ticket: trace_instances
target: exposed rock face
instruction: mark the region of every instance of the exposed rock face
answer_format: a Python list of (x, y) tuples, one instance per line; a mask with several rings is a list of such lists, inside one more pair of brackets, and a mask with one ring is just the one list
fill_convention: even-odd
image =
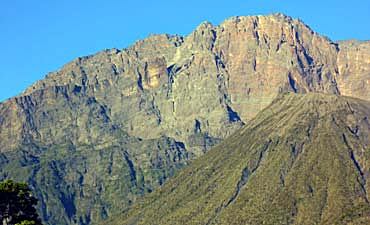
[[(98, 222), (134, 201), (136, 195), (140, 195), (160, 184), (168, 177), (168, 171), (160, 166), (163, 159), (171, 169), (183, 166), (187, 160), (202, 154), (246, 123), (273, 100), (278, 93), (289, 91), (302, 93), (317, 92), (348, 95), (369, 100), (369, 42), (336, 44), (314, 32), (302, 22), (280, 14), (268, 16), (234, 17), (217, 26), (204, 22), (187, 36), (155, 35), (136, 43), (128, 49), (119, 50), (115, 49), (103, 51), (91, 56), (78, 58), (30, 87), (21, 95), (0, 104), (0, 151), (3, 157), (37, 149), (31, 155), (37, 159), (47, 155), (49, 160), (64, 156), (63, 150), (50, 153), (55, 146), (68, 146), (77, 150), (80, 158), (95, 156), (84, 148), (103, 152), (129, 140), (137, 143), (135, 150), (125, 143), (117, 150), (122, 157), (127, 150), (135, 172), (133, 176), (139, 176), (136, 170), (153, 169), (142, 173), (145, 181), (142, 186), (136, 183), (133, 188), (123, 190), (122, 195), (134, 196), (129, 199), (117, 197), (107, 200), (101, 207), (97, 205), (104, 198), (97, 194), (95, 203), (91, 203), (87, 194), (72, 203), (84, 205), (71, 211), (58, 208), (59, 212), (49, 208), (53, 204), (57, 209), (64, 200), (50, 197), (50, 193), (57, 193), (67, 185), (55, 186), (52, 190), (47, 190), (36, 180), (34, 186), (38, 188), (42, 200), (40, 207), (45, 222), (62, 224), (71, 223), (87, 224), (91, 222)], [(22, 179), (32, 179), (38, 176), (38, 170), (33, 173), (12, 171), (8, 168), (19, 168), (18, 160), (7, 160), (8, 166), (0, 166), (1, 177), (18, 177)], [(79, 183), (77, 176), (70, 179), (69, 193), (77, 194), (86, 181)], [(46, 171), (47, 176), (54, 176), (54, 170), (45, 168), (36, 160), (37, 164)], [(122, 179), (113, 186), (118, 189), (129, 180)], [(149, 155), (157, 150), (162, 157), (154, 159)], [(83, 206), (93, 204), (95, 212), (89, 211)], [(112, 185), (105, 179), (101, 179), (101, 186)], [(94, 163), (89, 165), (103, 168), (105, 164)], [(53, 177), (64, 181), (69, 175)], [(100, 173), (102, 177), (108, 178), (110, 173)], [(146, 152), (135, 158), (136, 151)], [(153, 143), (154, 147), (141, 142)], [(72, 164), (66, 164), (67, 168), (72, 168)], [(102, 188), (101, 193), (109, 193)], [(89, 189), (90, 196), (95, 192)]]
[(1, 105), (1, 124), (6, 128), (1, 137), (2, 145), (0, 157), (0, 176), (29, 182), (40, 202), (40, 211), (44, 221), (50, 224), (87, 224), (105, 219), (120, 206), (124, 208), (134, 202), (136, 197), (151, 191), (174, 173), (177, 169), (183, 167), (191, 156), (183, 144), (164, 136), (153, 139), (143, 139), (130, 136), (116, 124), (112, 122), (108, 108), (100, 103), (93, 97), (86, 96), (81, 88), (72, 84), (71, 86), (56, 86), (34, 91), (29, 95), (15, 98)]
[(311, 225), (316, 224), (370, 224), (369, 182), (370, 142), (370, 102), (342, 96), (313, 93), (303, 94), (288, 93), (280, 96), (268, 107), (261, 112), (242, 129), (199, 158), (156, 191), (139, 202), (127, 212), (123, 213), (109, 224), (128, 224), (132, 225), (147, 224), (157, 225), (206, 224), (230, 225), (251, 224)]
[(338, 55), (337, 62), (339, 74), (338, 81), (339, 87), (341, 94), (366, 99), (370, 99), (370, 42), (349, 41), (340, 42), (340, 50)]

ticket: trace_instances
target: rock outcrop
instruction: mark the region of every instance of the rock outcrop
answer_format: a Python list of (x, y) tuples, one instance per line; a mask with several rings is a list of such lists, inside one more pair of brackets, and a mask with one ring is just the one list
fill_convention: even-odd
[[(345, 42), (335, 43), (313, 31), (301, 21), (279, 14), (267, 16), (233, 17), (216, 26), (206, 22), (198, 26), (192, 33), (185, 37), (173, 35), (154, 35), (138, 42), (126, 49), (109, 49), (87, 57), (81, 57), (67, 64), (59, 70), (51, 73), (30, 87), (21, 95), (10, 99), (0, 104), (0, 148), (2, 163), (0, 167), (0, 178), (15, 178), (32, 181), (40, 199), (40, 211), (44, 221), (51, 224), (87, 224), (100, 221), (131, 204), (136, 198), (160, 185), (178, 168), (186, 165), (188, 160), (201, 155), (245, 124), (270, 103), (281, 92), (294, 92), (299, 93), (316, 92), (347, 95), (369, 100), (369, 42)], [(82, 187), (96, 184), (69, 174), (58, 175), (47, 162), (60, 158), (67, 171), (73, 171), (74, 165), (64, 162), (65, 154), (73, 161), (80, 160), (81, 165), (90, 160), (85, 171), (101, 168), (100, 193), (96, 195), (96, 189), (88, 188), (80, 198), (69, 198), (69, 202), (80, 207), (65, 206), (65, 191), (76, 197)], [(112, 163), (112, 159), (107, 159), (106, 164), (93, 160), (97, 151), (110, 152), (114, 149), (120, 157), (128, 156), (129, 160), (123, 159), (132, 170), (128, 178), (116, 180), (114, 185), (108, 181), (110, 176), (108, 167), (123, 169), (122, 165)], [(122, 191), (121, 195), (129, 197), (104, 198), (109, 192), (108, 187), (117, 190), (131, 180), (131, 176), (144, 181)], [(48, 188), (34, 177), (48, 177), (59, 184)], [(22, 154), (30, 156), (35, 164), (22, 164), (28, 158)], [(74, 154), (68, 153), (67, 149), (73, 149)], [(95, 194), (95, 202), (89, 202)], [(87, 210), (87, 204), (91, 208), (95, 210)], [(35, 166), (43, 169), (34, 170)], [(11, 156), (16, 158), (7, 160)]]
[(337, 59), (338, 70), (339, 74), (338, 79), (338, 87), (342, 95), (346, 95), (369, 100), (370, 98), (370, 41), (363, 42), (355, 41), (351, 41), (344, 41), (339, 43), (340, 49)]

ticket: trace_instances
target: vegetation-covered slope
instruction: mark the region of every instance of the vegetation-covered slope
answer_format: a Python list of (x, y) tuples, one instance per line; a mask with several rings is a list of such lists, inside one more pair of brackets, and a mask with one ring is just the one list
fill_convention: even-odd
[(295, 94), (282, 94), (268, 107), (260, 113), (243, 128), (197, 160), (156, 191), (116, 219), (112, 224), (150, 224), (154, 225), (177, 224), (298, 224), (370, 224), (369, 184), (370, 146), (370, 103), (359, 99), (314, 93), (305, 95)]

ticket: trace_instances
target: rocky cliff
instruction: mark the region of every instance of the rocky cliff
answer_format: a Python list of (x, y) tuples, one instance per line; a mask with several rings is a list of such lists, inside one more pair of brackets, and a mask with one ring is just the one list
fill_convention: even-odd
[[(90, 56), (78, 58), (29, 87), (23, 94), (0, 104), (0, 149), (1, 155), (0, 176), (30, 181), (41, 201), (39, 206), (44, 222), (52, 224), (87, 224), (101, 221), (134, 202), (136, 198), (160, 185), (179, 168), (186, 165), (187, 161), (202, 154), (245, 124), (272, 101), (278, 93), (290, 91), (299, 93), (316, 92), (347, 95), (370, 100), (368, 83), (370, 79), (369, 53), (370, 43), (351, 41), (335, 43), (313, 31), (302, 22), (281, 14), (265, 16), (233, 17), (216, 26), (206, 22), (201, 24), (191, 33), (185, 37), (173, 35), (154, 35), (138, 42), (126, 49), (109, 49)], [(116, 171), (122, 178), (112, 180), (111, 171)], [(120, 194), (114, 197), (112, 190)]]

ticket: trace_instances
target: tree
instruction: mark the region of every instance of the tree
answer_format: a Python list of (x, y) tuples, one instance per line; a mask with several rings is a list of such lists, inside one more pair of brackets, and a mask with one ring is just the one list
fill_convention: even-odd
[(37, 204), (37, 198), (33, 197), (31, 191), (26, 183), (17, 183), (10, 180), (7, 180), (0, 182), (0, 220), (2, 223), (2, 225), (12, 225), (17, 224), (28, 225), (32, 224), (37, 225), (41, 224), (41, 222), (35, 208)]
[(36, 222), (34, 221), (25, 220), (20, 223), (14, 224), (17, 225), (36, 225)]

